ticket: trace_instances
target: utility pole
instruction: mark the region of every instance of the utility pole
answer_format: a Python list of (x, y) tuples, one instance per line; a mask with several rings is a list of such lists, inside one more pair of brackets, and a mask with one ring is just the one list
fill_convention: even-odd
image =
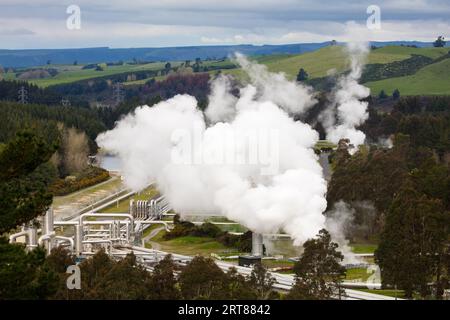
[(118, 82), (113, 85), (113, 97), (116, 103), (116, 105), (118, 105), (122, 102), (124, 101), (124, 94), (123, 87), (122, 83)]
[(27, 104), (28, 100), (28, 93), (24, 86), (20, 86), (22, 87), (18, 90), (18, 102), (22, 104)]

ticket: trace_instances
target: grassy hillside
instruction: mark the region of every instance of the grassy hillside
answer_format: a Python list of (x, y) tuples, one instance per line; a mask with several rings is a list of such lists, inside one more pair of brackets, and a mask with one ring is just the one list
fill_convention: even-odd
[(387, 79), (379, 81), (369, 82), (364, 85), (368, 86), (371, 90), (373, 95), (378, 95), (381, 90), (384, 90), (389, 96), (397, 88), (399, 89), (402, 95), (441, 95), (450, 94), (450, 59), (445, 59), (443, 61), (429, 65), (419, 70), (416, 74), (408, 76)]
[[(385, 46), (387, 47), (380, 48), (372, 51), (371, 56), (378, 55), (376, 54), (389, 55), (403, 57), (401, 60), (409, 57), (414, 54), (426, 56), (435, 59), (441, 56), (446, 54), (450, 49), (449, 47), (439, 48), (430, 47), (428, 48), (417, 48), (397, 46)], [(377, 63), (372, 61), (369, 63)]]
[[(89, 79), (122, 73), (149, 70), (156, 70), (163, 69), (165, 63), (161, 62), (155, 62), (141, 65), (132, 65), (128, 64), (113, 66), (109, 66), (103, 71), (97, 71), (94, 69), (82, 69), (82, 66), (56, 66), (60, 73), (55, 76), (55, 77), (43, 79), (37, 79), (29, 80), (29, 82), (39, 85), (41, 87), (46, 87), (52, 85), (74, 82), (76, 81)], [(171, 66), (175, 66), (178, 64), (174, 62)], [(49, 66), (53, 68), (54, 66)]]
[(338, 71), (342, 71), (345, 69), (346, 65), (345, 55), (341, 47), (335, 46), (331, 47), (327, 47), (313, 52), (287, 57), (280, 57), (280, 59), (274, 59), (264, 62), (270, 71), (274, 71), (278, 72), (281, 71), (286, 73), (290, 78), (294, 78), (297, 74), (300, 68), (303, 68), (307, 71), (311, 78), (321, 77), (326, 76), (328, 71), (334, 69)]
[[(277, 56), (271, 59), (261, 60), (271, 71), (281, 71), (286, 73), (289, 77), (294, 78), (297, 74), (300, 68), (304, 68), (308, 73), (311, 79), (326, 76), (329, 70), (335, 69), (339, 72), (344, 71), (348, 66), (347, 55), (344, 47), (338, 46), (330, 46), (316, 51), (294, 56)], [(413, 54), (426, 56), (435, 59), (447, 53), (450, 48), (415, 48), (396, 46), (389, 46), (370, 51), (368, 58), (367, 63), (372, 64), (379, 63), (383, 64), (410, 58)]]
[[(304, 68), (309, 73), (309, 79), (321, 78), (332, 72), (341, 73), (348, 69), (348, 56), (343, 46), (329, 46), (318, 50), (301, 54), (279, 54), (259, 56), (254, 56), (255, 60), (267, 66), (270, 71), (277, 72), (284, 72), (290, 80), (295, 78), (300, 68)], [(431, 94), (450, 94), (450, 67), (448, 59), (423, 67), (415, 65), (407, 67), (413, 71), (406, 74), (409, 74), (419, 70), (414, 74), (400, 77), (401, 73), (388, 73), (387, 77), (395, 77), (366, 83), (372, 90), (375, 96), (383, 89), (389, 94), (398, 87), (402, 95)], [(82, 66), (60, 65), (44, 66), (58, 69), (59, 73), (54, 77), (46, 79), (37, 79), (28, 81), (43, 87), (123, 73), (129, 73), (147, 70), (160, 70), (164, 68), (164, 62), (157, 62), (140, 65), (125, 64), (120, 66), (109, 66), (103, 71), (97, 71), (93, 69), (83, 70)], [(386, 72), (391, 70), (401, 61), (399, 70), (402, 70), (405, 60), (417, 55), (432, 59), (436, 59), (448, 53), (449, 48), (418, 48), (398, 46), (387, 46), (370, 51), (366, 64), (371, 64), (376, 68), (381, 69), (376, 64), (386, 64), (396, 62), (392, 65), (384, 66)], [(242, 70), (234, 67), (233, 62), (229, 60), (222, 61), (203, 61), (203, 65), (211, 68), (210, 74), (215, 74), (219, 68), (223, 73), (230, 74), (242, 80), (246, 81), (246, 76)], [(144, 83), (150, 79), (142, 79), (124, 83), (128, 85), (138, 85)], [(15, 74), (6, 74), (4, 78), (13, 79)], [(172, 67), (178, 66), (183, 62), (171, 62)], [(163, 80), (167, 76), (156, 76), (155, 80)], [(373, 77), (365, 81), (369, 81), (384, 78), (382, 77)]]

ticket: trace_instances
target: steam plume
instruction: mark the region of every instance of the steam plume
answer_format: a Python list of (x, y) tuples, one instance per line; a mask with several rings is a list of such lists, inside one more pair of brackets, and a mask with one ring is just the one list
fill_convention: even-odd
[[(318, 139), (318, 133), (308, 125), (290, 117), (290, 113), (301, 113), (314, 104), (315, 100), (310, 89), (286, 79), (284, 75), (269, 73), (266, 68), (248, 61), (243, 55), (237, 55), (237, 60), (250, 77), (252, 83), (241, 89), (240, 98), (231, 97), (229, 81), (224, 77), (217, 78), (212, 84), (212, 91), (205, 117), (197, 108), (197, 101), (189, 95), (180, 95), (151, 107), (142, 106), (119, 122), (114, 129), (100, 135), (97, 140), (99, 146), (117, 154), (124, 164), (123, 173), (126, 184), (134, 189), (140, 189), (149, 183), (155, 181), (174, 209), (181, 214), (219, 213), (257, 232), (266, 233), (287, 232), (297, 245), (316, 235), (319, 230), (325, 226), (326, 186), (318, 160), (312, 148)], [(254, 144), (246, 133), (263, 133), (269, 143), (260, 162), (242, 163), (238, 160), (253, 152)], [(193, 140), (191, 153), (186, 154), (186, 138), (179, 132), (189, 133)], [(212, 164), (203, 162), (205, 154), (225, 160)], [(174, 153), (184, 159), (191, 159), (193, 163), (174, 163), (173, 158)], [(218, 150), (225, 151), (226, 157), (220, 157)], [(234, 143), (232, 148), (228, 142), (231, 136)]]
[(360, 258), (356, 257), (349, 246), (349, 242), (346, 237), (347, 228), (349, 227), (352, 222), (354, 218), (354, 209), (353, 209), (343, 201), (339, 201), (334, 205), (333, 209), (329, 212), (327, 212), (326, 227), (332, 237), (333, 241), (339, 245), (339, 251), (341, 251), (344, 256), (343, 264), (355, 264), (363, 262)]
[(352, 144), (356, 146), (364, 143), (365, 139), (365, 134), (356, 128), (367, 120), (368, 116), (367, 109), (368, 103), (360, 100), (370, 95), (370, 89), (357, 83), (361, 76), (364, 64), (368, 51), (368, 47), (366, 43), (349, 43), (346, 48), (350, 58), (350, 72), (339, 79), (338, 83), (333, 95), (332, 102), (328, 109), (322, 115), (322, 121), (327, 133), (327, 139), (334, 143), (338, 143), (340, 139), (348, 138)]

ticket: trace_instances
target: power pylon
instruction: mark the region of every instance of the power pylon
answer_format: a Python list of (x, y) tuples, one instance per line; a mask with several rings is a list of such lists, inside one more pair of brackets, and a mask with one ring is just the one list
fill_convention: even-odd
[(18, 90), (18, 102), (22, 104), (27, 104), (28, 100), (28, 93), (24, 86), (20, 86), (22, 87)]

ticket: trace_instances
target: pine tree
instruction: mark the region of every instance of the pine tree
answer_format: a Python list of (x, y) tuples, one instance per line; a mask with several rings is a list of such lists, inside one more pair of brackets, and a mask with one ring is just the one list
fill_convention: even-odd
[(166, 255), (154, 268), (149, 286), (150, 292), (150, 299), (171, 300), (178, 299), (181, 297), (174, 274), (175, 266), (173, 261), (171, 255)]
[(397, 89), (394, 90), (392, 95), (394, 100), (398, 100), (400, 97), (400, 91)]
[(260, 300), (275, 299), (276, 295), (272, 288), (275, 280), (268, 271), (266, 267), (262, 263), (258, 263), (254, 265), (254, 266), (249, 279), (249, 285), (255, 293), (257, 299)]
[(297, 76), (297, 80), (298, 82), (302, 82), (307, 80), (309, 76), (307, 72), (302, 68), (299, 71), (298, 75)]
[(182, 295), (184, 299), (222, 299), (226, 298), (228, 294), (225, 289), (226, 287), (224, 282), (225, 278), (225, 274), (215, 263), (212, 259), (201, 256), (196, 256), (191, 261), (182, 271), (179, 277), (179, 282)]
[(431, 198), (418, 191), (418, 187), (411, 182), (405, 184), (393, 201), (388, 213), (384, 230), (381, 235), (379, 246), (375, 253), (376, 261), (380, 265), (383, 285), (395, 286), (405, 291), (405, 296), (411, 298), (416, 290), (424, 298), (430, 294), (429, 283), (434, 281), (437, 275), (443, 268), (442, 263), (446, 248), (445, 244), (449, 235), (449, 212), (445, 210), (440, 200)]
[(29, 132), (24, 132), (19, 134), (0, 151), (0, 234), (32, 220), (46, 211), (52, 202), (52, 195), (48, 193), (49, 177), (43, 174), (43, 166), (50, 158), (55, 150), (56, 146), (49, 146), (41, 139)]
[(340, 298), (343, 294), (343, 290), (340, 284), (345, 275), (345, 268), (340, 264), (343, 259), (341, 252), (337, 251), (338, 245), (331, 241), (331, 235), (323, 228), (316, 238), (306, 241), (303, 246), (304, 251), (298, 262), (294, 265), (294, 271), (296, 275), (296, 280), (295, 284), (286, 298), (292, 299), (323, 300)]

